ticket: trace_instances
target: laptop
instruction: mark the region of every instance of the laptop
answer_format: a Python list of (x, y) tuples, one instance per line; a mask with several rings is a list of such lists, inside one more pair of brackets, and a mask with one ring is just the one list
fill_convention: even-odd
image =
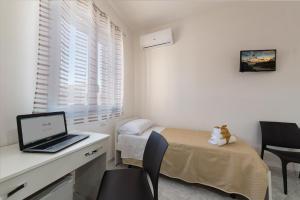
[(17, 122), (19, 142), (20, 150), (24, 152), (55, 153), (72, 145), (89, 137), (88, 135), (76, 134), (68, 134), (66, 122), (65, 112), (53, 112), (51, 113), (43, 113), (37, 114), (21, 115), (17, 116)]

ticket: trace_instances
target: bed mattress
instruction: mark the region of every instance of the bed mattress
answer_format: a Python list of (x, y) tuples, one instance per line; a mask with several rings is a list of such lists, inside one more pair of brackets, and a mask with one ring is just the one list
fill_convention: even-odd
[(139, 135), (130, 135), (122, 134), (118, 135), (118, 138), (117, 149), (121, 151), (121, 157), (122, 159), (127, 158), (132, 158), (138, 160), (142, 160), (145, 147), (149, 137), (153, 130), (154, 132), (161, 133), (164, 129), (164, 127), (163, 127), (156, 126), (146, 130), (143, 134)]

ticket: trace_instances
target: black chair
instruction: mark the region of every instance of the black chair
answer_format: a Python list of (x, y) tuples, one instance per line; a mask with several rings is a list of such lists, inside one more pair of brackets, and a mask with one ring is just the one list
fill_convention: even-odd
[[(284, 187), (284, 193), (287, 194), (287, 164), (291, 162), (300, 163), (300, 152), (295, 152), (273, 149), (266, 146), (271, 146), (289, 148), (296, 149), (300, 149), (300, 130), (297, 125), (298, 124), (293, 123), (273, 122), (269, 122), (261, 121), (260, 123), (262, 135), (262, 142), (261, 157), (263, 160), (264, 154), (264, 149), (274, 154), (280, 158), (282, 163), (282, 171)], [(299, 176), (300, 179), (300, 173)]]
[[(158, 182), (160, 169), (163, 158), (166, 151), (168, 147), (168, 144), (164, 137), (157, 133), (152, 132), (147, 142), (144, 153), (143, 158), (143, 169), (134, 169), (136, 168), (114, 170), (106, 171), (103, 176), (102, 181), (98, 194), (97, 200), (158, 200)], [(147, 178), (147, 174), (149, 175), (153, 188), (153, 195)]]

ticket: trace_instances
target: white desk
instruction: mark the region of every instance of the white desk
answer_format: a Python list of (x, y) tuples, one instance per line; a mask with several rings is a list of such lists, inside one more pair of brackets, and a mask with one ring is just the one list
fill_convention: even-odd
[[(48, 185), (69, 173), (91, 161), (104, 154), (107, 152), (108, 142), (109, 135), (87, 132), (82, 132), (82, 134), (89, 134), (90, 137), (66, 149), (54, 154), (28, 153), (24, 153), (19, 150), (19, 146), (16, 144), (0, 148), (0, 200), (18, 200), (23, 199), (38, 191)], [(25, 186), (9, 197), (6, 195), (23, 184)]]

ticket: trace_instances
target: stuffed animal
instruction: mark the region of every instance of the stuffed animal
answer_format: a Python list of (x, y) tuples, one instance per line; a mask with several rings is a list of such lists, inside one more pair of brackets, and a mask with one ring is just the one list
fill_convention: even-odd
[(220, 127), (218, 126), (214, 127), (211, 138), (210, 137), (209, 143), (214, 144), (221, 146), (225, 144), (227, 144), (231, 143), (236, 142), (236, 137), (232, 135), (231, 134), (227, 127), (227, 125), (224, 125)]

